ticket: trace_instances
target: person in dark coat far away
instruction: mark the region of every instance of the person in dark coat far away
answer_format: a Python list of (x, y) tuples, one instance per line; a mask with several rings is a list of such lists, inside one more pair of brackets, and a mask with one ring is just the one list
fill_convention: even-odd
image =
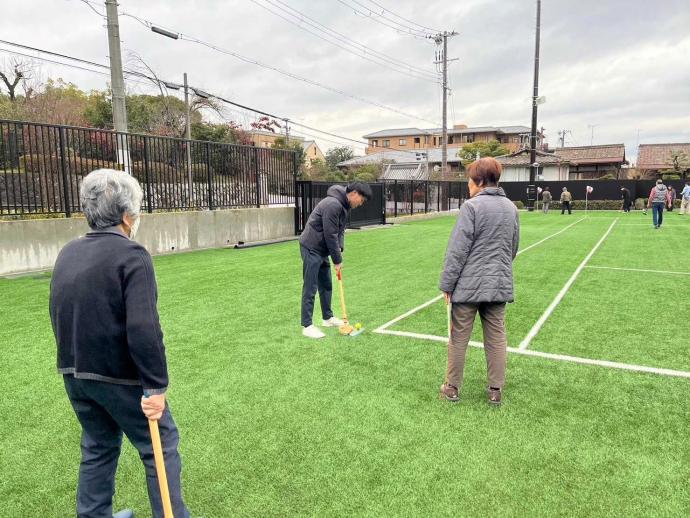
[(622, 208), (623, 212), (630, 212), (632, 203), (631, 200), (631, 195), (630, 191), (626, 188), (625, 187), (621, 187), (621, 194), (623, 202), (623, 206)]

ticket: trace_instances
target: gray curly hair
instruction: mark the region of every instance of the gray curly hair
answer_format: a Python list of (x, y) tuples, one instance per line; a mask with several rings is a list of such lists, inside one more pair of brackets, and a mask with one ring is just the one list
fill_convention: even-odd
[(81, 206), (90, 228), (98, 230), (118, 225), (123, 222), (123, 215), (126, 214), (135, 220), (139, 217), (143, 196), (143, 192), (137, 180), (125, 172), (111, 169), (99, 169), (91, 172), (83, 179), (80, 191)]

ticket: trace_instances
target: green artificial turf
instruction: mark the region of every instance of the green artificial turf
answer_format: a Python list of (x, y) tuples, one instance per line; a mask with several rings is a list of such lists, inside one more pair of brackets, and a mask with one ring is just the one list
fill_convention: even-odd
[[(341, 337), (331, 328), (326, 339), (312, 342), (300, 336), (299, 315), (301, 264), (296, 242), (243, 250), (214, 250), (155, 258), (161, 319), (165, 335), (171, 380), (169, 401), (181, 433), (184, 495), (194, 516), (687, 516), (690, 512), (690, 415), (686, 401), (690, 380), (510, 354), (503, 407), (491, 409), (484, 400), (485, 368), (483, 351), (470, 347), (461, 402), (454, 405), (438, 400), (437, 392), (445, 371), (445, 348), (442, 343), (371, 333), (374, 328), (436, 296), (438, 279), (453, 217), (347, 234), (344, 272), (350, 316), (368, 329), (357, 338)], [(57, 517), (73, 515), (79, 452), (79, 428), (55, 369), (55, 350), (47, 309), (49, 275), (0, 280), (0, 343), (4, 349), (0, 370), (0, 517)], [(585, 269), (532, 344), (532, 349), (690, 371), (689, 342), (682, 336), (690, 277)], [(519, 342), (617, 216), (620, 222), (590, 261), (591, 265), (688, 271), (690, 222), (672, 214), (661, 231), (652, 230), (649, 216), (599, 213), (521, 255), (515, 264), (517, 302), (509, 307), (507, 323), (512, 346)], [(116, 506), (134, 508), (140, 516), (149, 516), (143, 469), (134, 449), (126, 445), (118, 472)], [(522, 214), (523, 249), (585, 215), (576, 212), (571, 216)], [(446, 326), (441, 303), (390, 328), (442, 335)]]

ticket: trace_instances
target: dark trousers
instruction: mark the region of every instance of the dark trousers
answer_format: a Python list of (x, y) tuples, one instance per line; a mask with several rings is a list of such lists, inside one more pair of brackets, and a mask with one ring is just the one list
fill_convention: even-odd
[[(81, 447), (81, 461), (77, 494), (77, 517), (82, 518), (112, 518), (112, 500), (115, 490), (115, 474), (120, 454), (123, 432), (138, 451), (145, 468), (148, 493), (154, 518), (163, 518), (163, 511), (148, 422), (141, 409), (142, 387), (129, 386), (75, 378), (70, 375), (64, 375), (65, 389), (82, 428)], [(181, 461), (177, 448), (179, 440), (178, 431), (167, 406), (159, 423), (159, 427), (173, 511), (175, 518), (189, 518), (189, 513), (182, 500), (180, 479)]]
[(565, 202), (562, 202), (562, 212), (560, 213), (564, 214), (567, 208), (568, 214), (570, 214), (572, 213), (571, 208), (571, 202), (567, 201), (563, 201)]
[(301, 309), (301, 324), (305, 327), (312, 325), (315, 295), (318, 289), (322, 314), (324, 321), (329, 319), (334, 315), (331, 308), (332, 290), (332, 280), (329, 259), (310, 249), (300, 246), (300, 250), (303, 263), (303, 283)]
[(630, 212), (632, 203), (628, 200), (624, 200), (623, 205), (623, 211), (626, 212)]
[(652, 204), (653, 212), (653, 223), (655, 227), (660, 227), (663, 221), (664, 203), (662, 202), (655, 202)]

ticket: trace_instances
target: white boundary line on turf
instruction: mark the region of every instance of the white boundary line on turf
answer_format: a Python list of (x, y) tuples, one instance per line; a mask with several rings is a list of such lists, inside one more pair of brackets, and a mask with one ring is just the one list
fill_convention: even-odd
[[(442, 293), (432, 299), (387, 322), (374, 330), (375, 333), (381, 333), (389, 327), (396, 323), (429, 306), (443, 298)], [(578, 223), (586, 219), (587, 218), (583, 217), (560, 230), (523, 249), (519, 250), (516, 255), (516, 257), (527, 251), (562, 233)]]
[(618, 221), (617, 217), (611, 224), (606, 232), (580, 264), (554, 299), (520, 344), (519, 349), (525, 351), (544, 324), (565, 296), (585, 266), (611, 232)]
[[(669, 376), (686, 378), (690, 378), (690, 371), (685, 371), (631, 364), (616, 362), (605, 360), (600, 360), (574, 356), (508, 347), (507, 350), (512, 353), (555, 360), (588, 365), (592, 365), (615, 369)], [(449, 338), (435, 335), (421, 334), (401, 331), (383, 330), (378, 333), (404, 337), (430, 340), (447, 343)], [(483, 343), (470, 340), (469, 345), (474, 347), (483, 348)]]
[(653, 273), (661, 274), (680, 275), (690, 275), (690, 272), (667, 271), (646, 269), (625, 268), (617, 267), (595, 266), (591, 266), (589, 265), (585, 268), (594, 269), (610, 270), (621, 271), (636, 272)]

